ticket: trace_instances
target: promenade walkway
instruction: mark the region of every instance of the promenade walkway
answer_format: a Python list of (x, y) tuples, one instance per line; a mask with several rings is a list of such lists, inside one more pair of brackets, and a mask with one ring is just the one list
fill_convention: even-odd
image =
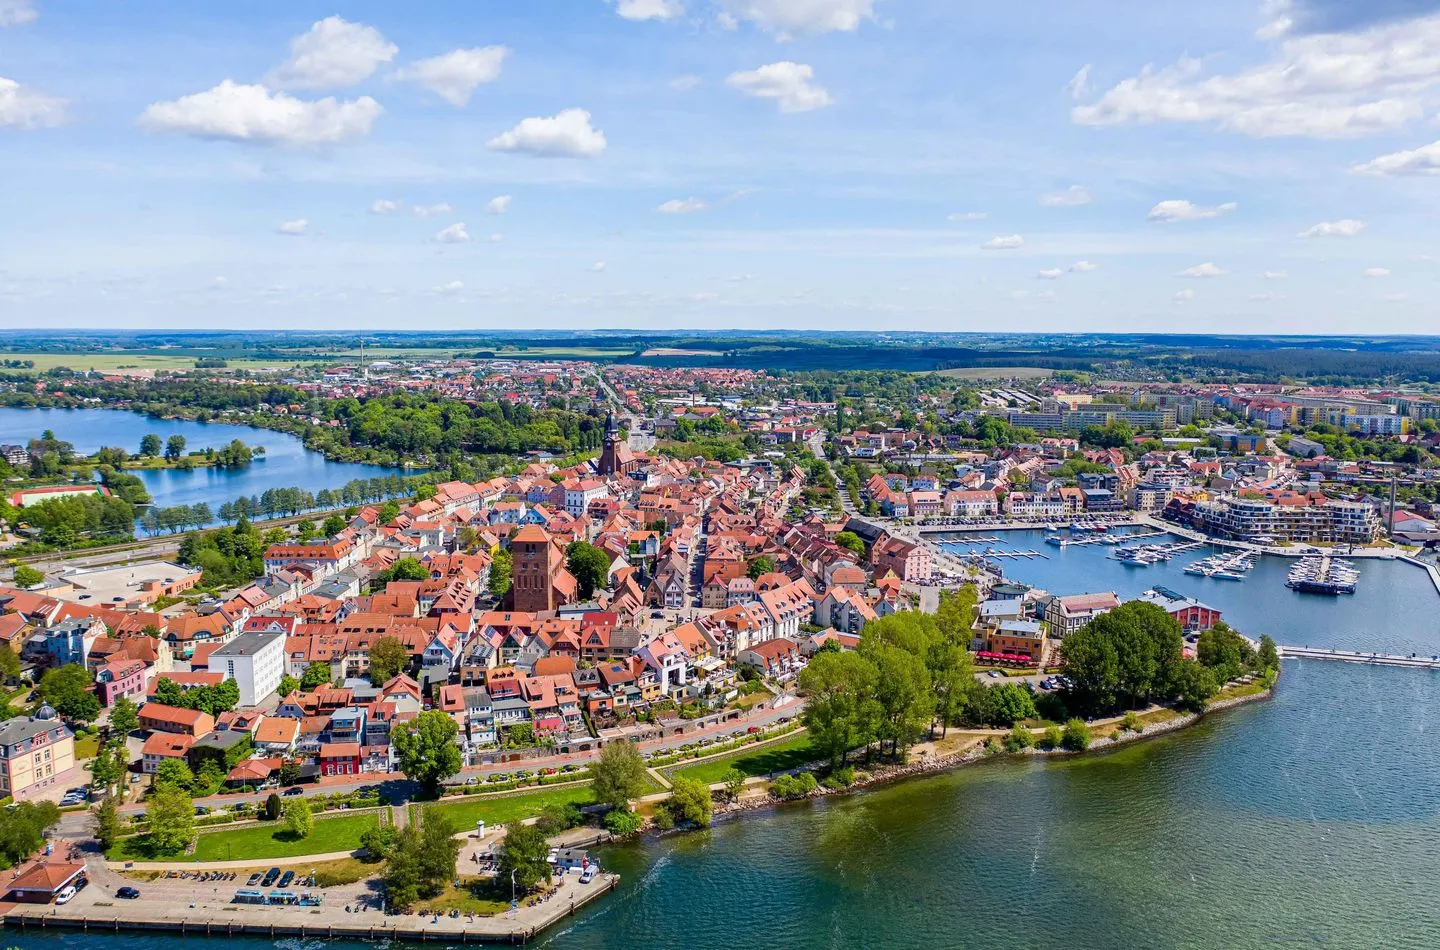
[(1282, 658), (1293, 659), (1320, 659), (1354, 663), (1427, 669), (1440, 669), (1440, 654), (1427, 656), (1415, 654), (1408, 655), (1395, 655), (1337, 649), (1288, 646), (1277, 646), (1277, 651)]

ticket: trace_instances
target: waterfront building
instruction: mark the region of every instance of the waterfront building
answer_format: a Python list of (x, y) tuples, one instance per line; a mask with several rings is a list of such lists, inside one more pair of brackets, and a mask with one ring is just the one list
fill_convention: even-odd
[(1163, 587), (1158, 587), (1145, 591), (1138, 600), (1158, 606), (1165, 611), (1179, 623), (1186, 633), (1202, 632), (1211, 629), (1220, 621), (1221, 611), (1206, 605), (1195, 599)]
[(1053, 596), (1044, 602), (1042, 613), (1053, 638), (1060, 639), (1078, 630), (1093, 619), (1118, 607), (1120, 602), (1115, 592), (1104, 592), (1064, 596)]
[(1208, 534), (1244, 541), (1253, 541), (1266, 538), (1317, 543), (1370, 544), (1379, 536), (1381, 525), (1377, 510), (1370, 502), (1336, 500), (1317, 493), (1302, 495), (1291, 492), (1274, 495), (1273, 499), (1227, 496), (1195, 503), (1192, 516), (1195, 526)]

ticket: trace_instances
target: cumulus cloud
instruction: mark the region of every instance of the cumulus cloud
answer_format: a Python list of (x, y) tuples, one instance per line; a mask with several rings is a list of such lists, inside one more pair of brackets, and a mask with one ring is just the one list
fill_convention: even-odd
[(1235, 202), (1229, 202), (1215, 206), (1201, 206), (1186, 200), (1173, 199), (1159, 202), (1148, 213), (1147, 220), (1154, 222), (1178, 222), (1202, 220), (1217, 218), (1234, 211), (1239, 207)]
[(291, 58), (270, 73), (269, 84), (279, 88), (314, 90), (346, 88), (367, 80), (381, 65), (392, 62), (399, 48), (391, 43), (375, 28), (364, 24), (349, 22), (338, 16), (330, 16), (313, 24), (310, 30), (291, 41)]
[(453, 209), (449, 204), (444, 202), (431, 205), (418, 205), (413, 208), (413, 213), (416, 217), (427, 218), (452, 213)]
[(606, 262), (602, 261), (597, 261), (587, 268), (588, 272), (597, 273), (604, 272), (606, 269)]
[(55, 126), (64, 121), (65, 101), (45, 94), (11, 79), (0, 77), (0, 128), (34, 129)]
[(1172, 301), (1179, 303), (1184, 303), (1194, 300), (1195, 294), (1192, 289), (1187, 288), (1176, 292), (1172, 295)]
[(607, 145), (603, 131), (593, 128), (589, 111), (577, 108), (569, 108), (552, 117), (532, 117), (524, 119), (511, 130), (489, 141), (486, 147), (496, 151), (528, 153), (536, 156), (595, 157), (603, 153)]
[(1065, 90), (1070, 97), (1077, 100), (1085, 98), (1089, 93), (1089, 78), (1092, 67), (1090, 63), (1082, 67), (1066, 85)]
[(1043, 194), (1038, 198), (1040, 205), (1047, 207), (1068, 207), (1086, 205), (1093, 201), (1092, 195), (1085, 187), (1078, 185), (1073, 185), (1061, 192)]
[(752, 71), (744, 71), (731, 74), (726, 80), (726, 84), (750, 97), (776, 101), (781, 113), (799, 113), (823, 108), (833, 104), (828, 92), (814, 81), (814, 71), (811, 66), (788, 61), (783, 61), (764, 66)]
[(1352, 237), (1361, 233), (1366, 227), (1365, 222), (1354, 219), (1342, 219), (1337, 221), (1321, 222), (1299, 233), (1297, 237), (1306, 238)]
[(856, 31), (863, 20), (873, 19), (875, 0), (721, 0), (721, 25), (731, 29), (741, 21), (746, 21), (785, 38), (794, 34)]
[(1288, 272), (1281, 270), (1267, 270), (1262, 273), (1262, 279), (1271, 280), (1282, 280), (1288, 278)]
[(37, 18), (38, 14), (31, 0), (0, 0), (0, 28), (20, 26), (33, 22)]
[(513, 200), (512, 196), (508, 195), (501, 195), (493, 198), (486, 204), (485, 208), (486, 214), (497, 215), (502, 215), (508, 212), (510, 206)]
[(617, 0), (616, 13), (622, 18), (634, 21), (657, 20), (666, 21), (685, 14), (684, 7), (680, 0)]
[(971, 211), (969, 212), (960, 212), (952, 213), (947, 216), (947, 220), (953, 222), (974, 221), (983, 220), (988, 217), (988, 213), (981, 211)]
[(1391, 275), (1391, 270), (1383, 267), (1374, 267), (1366, 269), (1362, 275), (1367, 278), (1383, 278)]
[(378, 215), (383, 215), (395, 213), (404, 209), (404, 203), (398, 200), (384, 199), (378, 199), (371, 204), (370, 213)]
[(140, 115), (140, 125), (151, 131), (179, 133), (199, 137), (258, 143), (309, 146), (332, 144), (367, 135), (383, 110), (375, 100), (367, 96), (349, 101), (338, 101), (332, 97), (314, 101), (304, 101), (280, 92), (273, 92), (260, 85), (243, 85), (226, 80), (212, 89), (171, 101), (152, 104)]
[(1427, 176), (1440, 175), (1440, 141), (1413, 149), (1401, 151), (1380, 156), (1370, 161), (1353, 166), (1351, 170), (1359, 174), (1378, 176)]
[(1205, 279), (1223, 276), (1227, 272), (1211, 262), (1206, 262), (1185, 269), (1179, 272), (1176, 276), (1187, 278)]
[(1025, 243), (1023, 236), (1016, 234), (1001, 236), (996, 236), (981, 245), (982, 250), (1000, 250), (1017, 249), (1023, 247)]
[(1050, 280), (1058, 280), (1065, 272), (1059, 268), (1041, 269), (1036, 275), (1037, 279)]
[(287, 236), (304, 236), (308, 231), (308, 221), (304, 218), (282, 222), (276, 228), (277, 233)]
[(1098, 264), (1088, 261), (1078, 261), (1069, 268), (1073, 272), (1082, 273), (1094, 271), (1099, 268)]
[(1254, 137), (1289, 136), (1344, 138), (1394, 130), (1423, 116), (1427, 92), (1440, 81), (1440, 15), (1376, 25), (1356, 32), (1322, 33), (1283, 39), (1268, 62), (1237, 72), (1208, 74), (1203, 60), (1186, 57), (1164, 68), (1148, 67), (1107, 91), (1094, 103), (1074, 107), (1070, 115), (1077, 124), (1100, 126), (1152, 123), (1199, 123)]
[(668, 214), (688, 214), (700, 212), (707, 209), (707, 203), (701, 199), (692, 197), (685, 199), (672, 199), (663, 203), (656, 209), (659, 213)]
[(463, 290), (465, 285), (462, 281), (454, 280), (444, 284), (440, 285), (434, 288), (435, 292), (441, 294), (452, 294), (457, 293)]
[(435, 234), (433, 240), (439, 243), (453, 244), (458, 243), (468, 243), (471, 239), (464, 222), (458, 222), (444, 228)]
[(503, 46), (489, 46), (481, 48), (459, 49), (439, 56), (414, 62), (398, 71), (395, 78), (413, 82), (434, 92), (447, 102), (457, 108), (466, 106), (478, 86), (492, 82), (498, 78), (510, 50)]
[(208, 288), (211, 291), (217, 292), (225, 290), (229, 284), (229, 280), (224, 276), (215, 276), (212, 280)]

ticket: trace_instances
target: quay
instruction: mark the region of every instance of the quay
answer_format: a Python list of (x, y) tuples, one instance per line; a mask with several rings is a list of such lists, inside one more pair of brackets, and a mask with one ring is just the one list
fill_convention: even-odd
[(1427, 657), (1419, 655), (1394, 655), (1337, 649), (1287, 646), (1277, 646), (1277, 652), (1282, 658), (1305, 659), (1321, 659), (1353, 663), (1425, 669), (1440, 669), (1440, 654)]

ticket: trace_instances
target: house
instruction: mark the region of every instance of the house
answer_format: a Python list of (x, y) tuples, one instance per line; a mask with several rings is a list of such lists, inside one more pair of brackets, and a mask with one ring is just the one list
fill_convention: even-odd
[(154, 702), (147, 702), (137, 711), (141, 729), (152, 732), (163, 732), (189, 736), (194, 739), (209, 733), (215, 728), (215, 719), (210, 715), (202, 711), (170, 706)]
[(139, 660), (120, 659), (105, 663), (95, 673), (96, 696), (105, 708), (112, 707), (119, 698), (126, 697), (133, 699), (145, 696), (147, 665)]
[(214, 651), (208, 657), (208, 668), (211, 673), (219, 672), (227, 679), (233, 679), (239, 688), (241, 706), (254, 706), (275, 692), (286, 672), (286, 636), (282, 633), (245, 633)]
[(147, 774), (154, 774), (162, 761), (169, 759), (187, 760), (190, 748), (194, 740), (193, 736), (154, 731), (146, 740), (142, 748), (142, 771)]
[(737, 661), (741, 664), (753, 667), (764, 676), (783, 682), (793, 679), (804, 664), (797, 642), (784, 638), (775, 638), (762, 643), (756, 644), (738, 654)]
[(18, 903), (49, 904), (65, 889), (74, 885), (85, 875), (86, 867), (85, 861), (71, 861), (47, 856), (36, 860), (17, 869), (6, 887), (4, 899)]
[(1144, 592), (1138, 600), (1158, 606), (1178, 622), (1186, 633), (1195, 633), (1210, 630), (1220, 621), (1221, 611), (1206, 605), (1196, 600), (1164, 587), (1156, 587)]
[(262, 754), (287, 756), (293, 752), (299, 736), (300, 723), (297, 719), (275, 716), (268, 716), (263, 718), (254, 732), (254, 744)]
[(1079, 629), (1095, 617), (1113, 610), (1120, 605), (1117, 595), (1111, 592), (1053, 597), (1046, 603), (1043, 614), (1052, 638), (1061, 639)]
[(75, 764), (73, 733), (48, 706), (42, 706), (34, 717), (17, 717), (0, 724), (0, 796), (9, 796), (18, 801), (33, 797), (71, 777)]
[(1010, 656), (1023, 656), (1037, 664), (1042, 664), (1046, 653), (1046, 641), (1044, 625), (1041, 621), (1016, 619), (1003, 621), (985, 637), (985, 648), (988, 652)]
[(357, 742), (322, 743), (317, 758), (321, 776), (344, 775), (361, 775), (362, 766), (361, 746)]
[(931, 551), (924, 546), (885, 534), (872, 548), (871, 559), (876, 576), (892, 573), (903, 581), (912, 583), (926, 581), (931, 577), (933, 570)]

